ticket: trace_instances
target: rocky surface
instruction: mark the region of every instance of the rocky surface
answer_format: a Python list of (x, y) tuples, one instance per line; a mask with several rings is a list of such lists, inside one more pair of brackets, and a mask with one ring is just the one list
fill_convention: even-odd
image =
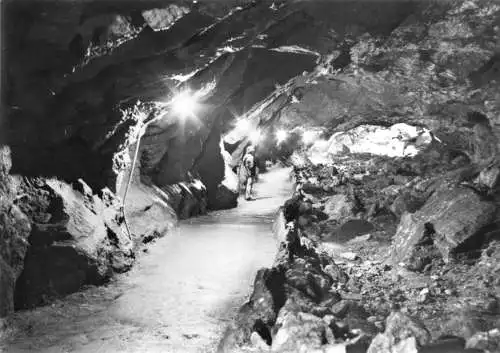
[[(137, 245), (167, 233), (177, 217), (185, 218), (236, 205), (238, 184), (232, 171), (255, 129), (261, 131), (258, 159), (281, 159), (294, 164), (298, 191), (283, 209), (283, 244), (274, 268), (260, 271), (255, 283), (255, 291), (221, 345), (221, 349), (333, 352), (346, 345), (351, 351), (424, 351), (471, 348), (494, 351), (498, 341), (498, 292), (500, 169), (498, 158), (500, 113), (498, 61), (500, 5), (495, 0), (370, 2), (240, 1), (225, 4), (146, 1), (117, 6), (107, 2), (5, 2), (5, 38), (2, 47), (7, 64), (2, 116), (0, 165), (0, 316), (12, 311), (16, 280), (21, 298), (15, 302), (19, 308), (43, 302), (51, 296), (72, 292), (87, 283), (101, 283), (113, 273), (129, 269)], [(187, 90), (197, 97), (194, 114), (183, 117), (172, 109), (173, 98)], [(276, 143), (276, 133), (283, 128), (289, 133), (282, 143)], [(119, 206), (128, 188), (123, 215)]]
[[(471, 188), (449, 187), (463, 182), (457, 176), (438, 183), (437, 190), (427, 195), (415, 214), (428, 213), (423, 219), (437, 226), (430, 234), (424, 220), (420, 228), (406, 231), (413, 237), (430, 237), (447, 246), (438, 246), (421, 238), (413, 243), (401, 241), (401, 230), (410, 214), (392, 213), (390, 202), (377, 206), (376, 213), (370, 205), (370, 189), (391, 178), (392, 187), (411, 188), (413, 184), (408, 180), (402, 185), (397, 181), (395, 170), (387, 168), (384, 173), (367, 173), (373, 162), (360, 165), (358, 160), (340, 158), (328, 166), (307, 165), (307, 158), (293, 158), (306, 163), (295, 167), (295, 178), (299, 186), (297, 194), (286, 202), (276, 222), (275, 231), (281, 241), (281, 248), (273, 268), (262, 270), (255, 280), (254, 291), (221, 342), (220, 352), (280, 351), (287, 352), (431, 352), (435, 351), (464, 352), (495, 352), (498, 340), (494, 331), (500, 321), (496, 304), (498, 300), (498, 283), (494, 279), (499, 267), (496, 261), (498, 246), (495, 236), (497, 229), (493, 213), (497, 208), (496, 201), (483, 199)], [(357, 200), (359, 210), (333, 219), (328, 215), (333, 209), (325, 206), (332, 200), (332, 195), (343, 195)], [(400, 256), (407, 254), (411, 252), (414, 261), (403, 266)], [(355, 171), (369, 175), (361, 181), (353, 177)], [(474, 241), (465, 241), (465, 235), (476, 237)], [(459, 202), (465, 194), (470, 202)], [(479, 180), (473, 175), (467, 175), (470, 180)], [(364, 160), (381, 158), (374, 155)]]
[(9, 171), (11, 166), (10, 151), (8, 147), (2, 146), (0, 149), (0, 316), (4, 316), (13, 311), (14, 301), (14, 290), (16, 282), (24, 267), (24, 259), (28, 245), (28, 239), (31, 229), (31, 225), (27, 217), (15, 203), (17, 191), (19, 186), (18, 180), (9, 175)]
[(15, 301), (17, 308), (27, 308), (46, 302), (50, 297), (75, 292), (86, 284), (101, 284), (115, 272), (124, 272), (130, 268), (134, 259), (134, 243), (122, 228), (123, 220), (120, 210), (120, 202), (110, 193), (103, 190), (102, 198), (94, 195), (89, 187), (82, 182), (79, 186), (81, 191), (76, 191), (68, 184), (55, 180), (44, 180), (35, 179), (25, 181), (21, 187), (25, 201), (20, 203), (20, 208), (29, 218), (33, 228), (29, 238), (29, 247), (24, 260), (24, 269), (16, 284)]

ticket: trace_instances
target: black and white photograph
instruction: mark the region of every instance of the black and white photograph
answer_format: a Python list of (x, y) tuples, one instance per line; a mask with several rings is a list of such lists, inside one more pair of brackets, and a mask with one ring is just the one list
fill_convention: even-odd
[(0, 353), (500, 353), (500, 0), (0, 0)]

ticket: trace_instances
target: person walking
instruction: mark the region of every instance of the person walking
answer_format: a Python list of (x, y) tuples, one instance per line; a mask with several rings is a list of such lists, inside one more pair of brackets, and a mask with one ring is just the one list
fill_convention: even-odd
[(245, 189), (245, 200), (252, 200), (253, 185), (257, 174), (257, 165), (255, 155), (255, 148), (252, 146), (248, 146), (245, 154), (242, 160), (242, 164), (240, 168), (241, 175), (241, 179), (244, 185)]

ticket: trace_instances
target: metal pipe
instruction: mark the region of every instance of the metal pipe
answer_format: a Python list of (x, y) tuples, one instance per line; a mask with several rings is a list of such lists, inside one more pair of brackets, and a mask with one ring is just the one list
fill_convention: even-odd
[(126, 203), (126, 198), (130, 187), (134, 172), (138, 154), (140, 146), (140, 142), (144, 132), (148, 124), (154, 120), (151, 121), (145, 124), (139, 130), (137, 138), (136, 146), (133, 159), (131, 168), (127, 184), (125, 190), (122, 202), (122, 209), (124, 221), (127, 233), (130, 240), (132, 239), (132, 234), (127, 220), (125, 211)]

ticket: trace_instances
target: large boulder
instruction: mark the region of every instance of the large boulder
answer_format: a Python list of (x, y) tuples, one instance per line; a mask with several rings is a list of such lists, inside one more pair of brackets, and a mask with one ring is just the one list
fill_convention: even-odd
[(170, 185), (163, 186), (161, 189), (167, 196), (168, 203), (173, 208), (180, 219), (185, 219), (187, 218), (205, 214), (207, 211), (208, 198), (207, 193), (207, 189), (201, 181), (197, 179), (193, 179), (188, 182), (182, 182)]
[(418, 353), (418, 348), (426, 345), (430, 342), (431, 336), (428, 330), (421, 324), (410, 317), (400, 312), (394, 312), (386, 319), (386, 328), (384, 332), (377, 335), (372, 342), (367, 352), (368, 353)]
[(494, 203), (485, 200), (472, 189), (463, 187), (457, 187), (438, 191), (430, 198), (420, 210), (412, 214), (406, 212), (402, 217), (393, 241), (392, 250), (392, 259), (394, 263), (410, 263), (423, 244), (435, 246), (447, 262), (454, 253), (463, 246), (474, 245), (475, 236), (479, 234), (482, 228), (491, 223), (494, 219), (497, 209)]
[(102, 284), (115, 272), (124, 272), (130, 268), (134, 260), (133, 243), (124, 230), (122, 217), (119, 211), (120, 203), (109, 191), (104, 190), (102, 198), (92, 194), (91, 189), (82, 182), (78, 191), (67, 184), (57, 180), (33, 179), (26, 182), (22, 187), (27, 199), (20, 206), (29, 217), (33, 227), (29, 238), (29, 248), (27, 252), (22, 273), (17, 281), (15, 293), (15, 304), (17, 308), (28, 308), (45, 302), (51, 298), (77, 291), (85, 284)]
[(356, 204), (348, 195), (344, 194), (337, 194), (330, 197), (327, 201), (325, 205), (324, 211), (328, 216), (330, 220), (341, 221), (346, 221), (350, 218), (352, 218), (355, 216), (355, 212)]
[(279, 328), (272, 342), (272, 350), (279, 352), (301, 352), (312, 351), (316, 349), (321, 349), (325, 343), (325, 339), (332, 343), (334, 342), (335, 338), (327, 322), (324, 320), (310, 313), (286, 311), (278, 317), (278, 322)]
[(499, 188), (500, 182), (500, 165), (492, 165), (483, 169), (480, 173), (476, 179), (477, 184), (478, 184), (491, 190), (494, 191)]

